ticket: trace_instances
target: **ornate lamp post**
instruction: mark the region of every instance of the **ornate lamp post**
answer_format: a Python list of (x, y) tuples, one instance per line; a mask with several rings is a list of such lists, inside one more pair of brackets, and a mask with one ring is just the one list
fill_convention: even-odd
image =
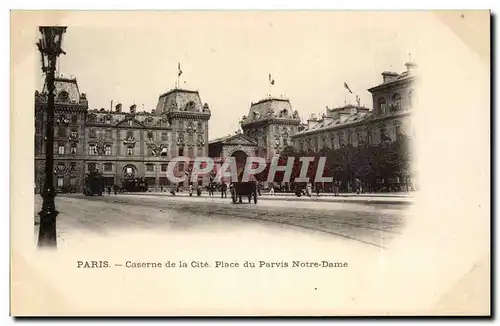
[(63, 34), (66, 32), (66, 27), (47, 26), (45, 27), (40, 27), (41, 38), (37, 44), (39, 50), (41, 54), (42, 64), (42, 70), (46, 75), (46, 82), (48, 94), (47, 105), (46, 136), (47, 140), (46, 145), (45, 180), (43, 195), (43, 203), (42, 210), (39, 212), (40, 220), (38, 247), (57, 247), (56, 220), (58, 213), (55, 207), (54, 197), (56, 196), (54, 184), (54, 168), (53, 155), (54, 133), (54, 106), (55, 74), (57, 57), (61, 54), (66, 54), (61, 48)]

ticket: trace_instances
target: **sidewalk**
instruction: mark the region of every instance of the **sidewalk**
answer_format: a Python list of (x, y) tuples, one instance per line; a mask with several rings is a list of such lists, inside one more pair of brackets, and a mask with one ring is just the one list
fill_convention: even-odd
[[(413, 197), (411, 194), (401, 193), (369, 194), (360, 194), (346, 193), (335, 196), (331, 193), (320, 194), (319, 197), (315, 194), (310, 197), (306, 196), (297, 197), (292, 193), (281, 193), (273, 195), (266, 193), (262, 193), (262, 196), (258, 196), (258, 200), (294, 201), (310, 201), (327, 202), (352, 203), (375, 204), (408, 205), (413, 203)], [(140, 193), (125, 193), (125, 195), (138, 195), (161, 196), (165, 196), (174, 198), (174, 196), (167, 192), (142, 192)], [(199, 197), (194, 193), (192, 197), (194, 201), (196, 198), (210, 198), (207, 192), (203, 192), (201, 196)], [(188, 192), (181, 192), (176, 193), (175, 197), (189, 197)], [(216, 192), (213, 197), (216, 198), (221, 198), (220, 192)], [(231, 197), (229, 193), (227, 197)]]

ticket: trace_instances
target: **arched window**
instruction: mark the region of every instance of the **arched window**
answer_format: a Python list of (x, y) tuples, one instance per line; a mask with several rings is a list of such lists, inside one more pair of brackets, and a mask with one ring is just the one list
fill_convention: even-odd
[(68, 102), (69, 100), (69, 96), (68, 92), (64, 91), (62, 91), (58, 94), (57, 99), (57, 101), (62, 102)]
[(392, 100), (392, 109), (395, 111), (397, 111), (401, 110), (401, 97), (399, 93), (397, 93), (393, 95)]
[(381, 114), (385, 114), (386, 112), (386, 103), (385, 98), (379, 98), (379, 113)]

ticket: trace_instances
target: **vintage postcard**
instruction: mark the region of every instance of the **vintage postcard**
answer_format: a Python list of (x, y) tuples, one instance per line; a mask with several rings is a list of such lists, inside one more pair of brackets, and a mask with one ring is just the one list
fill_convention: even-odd
[(16, 316), (277, 316), (490, 315), (490, 11), (11, 11), (11, 315)]

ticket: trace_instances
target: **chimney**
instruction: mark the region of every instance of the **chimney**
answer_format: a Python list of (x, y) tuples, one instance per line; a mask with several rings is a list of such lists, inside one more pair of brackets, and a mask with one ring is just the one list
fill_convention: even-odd
[(394, 72), (386, 71), (385, 70), (382, 74), (383, 78), (383, 83), (389, 82), (390, 81), (394, 79), (399, 76), (399, 74)]
[(130, 113), (136, 113), (136, 104), (134, 104), (130, 106)]
[(117, 113), (121, 113), (122, 109), (122, 105), (123, 104), (119, 103), (115, 106), (115, 110)]
[(311, 114), (310, 118), (307, 121), (307, 127), (310, 129), (315, 125), (317, 124), (318, 120), (315, 114)]
[(418, 67), (418, 65), (412, 62), (409, 62), (404, 65), (407, 67), (407, 71), (410, 75), (411, 74), (415, 73)]

